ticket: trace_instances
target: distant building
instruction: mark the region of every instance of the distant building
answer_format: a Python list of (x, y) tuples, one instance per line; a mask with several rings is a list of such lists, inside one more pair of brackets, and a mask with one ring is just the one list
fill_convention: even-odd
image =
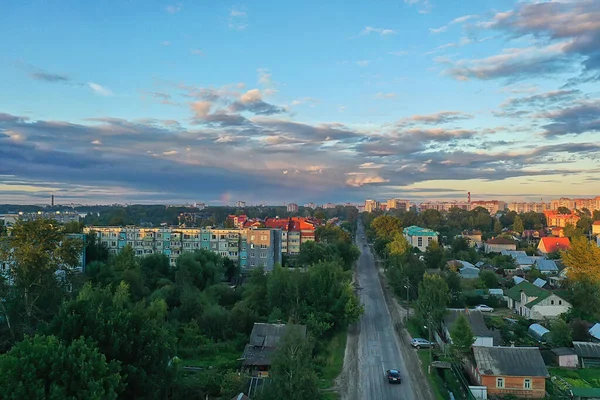
[(478, 230), (473, 230), (469, 231), (463, 231), (461, 237), (465, 239), (469, 244), (471, 246), (480, 246), (482, 243), (482, 232)]
[(244, 201), (237, 201), (236, 205), (238, 208), (242, 208), (246, 207), (246, 202)]
[(30, 221), (41, 219), (51, 219), (56, 221), (62, 224), (72, 222), (79, 222), (81, 217), (80, 213), (72, 211), (63, 211), (47, 212), (40, 211), (36, 212), (21, 212), (14, 214), (6, 214), (1, 218), (5, 221), (6, 225), (10, 225), (14, 224), (17, 220)]
[(574, 199), (568, 198), (563, 198), (552, 200), (550, 203), (550, 210), (558, 210), (558, 208), (563, 207), (567, 208), (570, 210), (575, 210), (573, 209), (581, 210), (584, 208), (588, 209), (589, 211), (600, 210), (600, 196), (596, 196), (595, 198), (578, 198)]
[(380, 204), (378, 201), (369, 199), (365, 201), (365, 209), (364, 207), (365, 212), (369, 212), (370, 213), (374, 211), (379, 209), (380, 205)]
[(298, 205), (298, 204), (293, 203), (289, 203), (287, 206), (287, 212), (290, 213), (297, 213), (299, 208)]
[(572, 211), (575, 207), (575, 203), (572, 199), (563, 197), (563, 198), (551, 200), (550, 205), (550, 210), (554, 210), (554, 211), (558, 210), (558, 208), (564, 207)]
[(574, 211), (570, 214), (560, 214), (554, 210), (547, 210), (543, 212), (546, 219), (547, 226), (552, 227), (566, 227), (567, 225), (571, 225), (575, 226), (580, 219), (579, 215)]
[(332, 203), (328, 203), (330, 202), (323, 204), (322, 207), (324, 209), (332, 209), (336, 208), (336, 205)]
[(494, 200), (488, 201), (472, 201), (470, 204), (470, 209), (472, 210), (478, 207), (482, 207), (488, 210), (489, 214), (493, 216), (499, 212), (506, 210), (506, 202), (502, 201)]
[(518, 244), (514, 240), (501, 237), (497, 237), (489, 240), (485, 242), (484, 249), (486, 253), (497, 252), (495, 253), (500, 253), (505, 250), (510, 250), (515, 251)]
[(507, 207), (509, 211), (514, 211), (518, 213), (518, 214), (530, 212), (534, 212), (541, 213), (545, 211), (550, 208), (550, 204), (542, 202), (512, 202), (508, 203)]
[(406, 200), (396, 199), (390, 199), (388, 200), (387, 201), (387, 210), (391, 210), (393, 209), (397, 210), (408, 211), (410, 208), (410, 201)]
[(304, 205), (305, 208), (316, 209), (317, 207), (317, 205), (315, 203), (311, 202)]
[(265, 227), (273, 229), (279, 229), (282, 233), (282, 253), (288, 255), (295, 255), (299, 254), (301, 245), (306, 242), (315, 240), (315, 232), (316, 228), (320, 223), (316, 220), (308, 218), (296, 217), (291, 217), (287, 218), (268, 218), (264, 220)]
[(465, 210), (470, 210), (470, 203), (465, 201), (451, 201), (449, 202), (425, 202), (418, 205), (418, 210), (421, 212), (429, 209), (433, 209), (439, 211), (449, 211), (453, 208), (457, 208)]
[(425, 252), (428, 246), (433, 242), (438, 242), (439, 233), (430, 229), (423, 228), (416, 226), (409, 226), (411, 227), (404, 228), (403, 231), (404, 236), (412, 247), (417, 247), (420, 251)]
[(248, 220), (248, 219), (247, 215), (241, 214), (243, 215), (230, 215), (229, 214), (225, 221), (230, 221), (230, 222), (234, 227), (238, 228), (242, 228)]
[(598, 221), (594, 221), (592, 225), (592, 234), (596, 235), (600, 235), (600, 220)]

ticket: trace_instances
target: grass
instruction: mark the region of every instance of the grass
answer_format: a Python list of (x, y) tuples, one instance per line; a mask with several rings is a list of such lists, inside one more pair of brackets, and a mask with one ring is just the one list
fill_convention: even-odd
[(600, 387), (600, 368), (591, 368), (587, 369), (571, 370), (559, 368), (548, 368), (552, 376), (559, 376), (562, 378), (573, 387), (592, 388)]
[(410, 318), (406, 324), (405, 325), (405, 326), (411, 337), (412, 338), (424, 338), (423, 334), (422, 333), (422, 329), (419, 325), (415, 320), (414, 318)]
[[(320, 373), (319, 387), (323, 389), (334, 387), (334, 380), (339, 376), (342, 371), (343, 367), (347, 336), (347, 330), (343, 328), (343, 330), (335, 334), (326, 344), (323, 351), (319, 356), (319, 360), (321, 364)], [(338, 397), (330, 397), (333, 399)]]
[(322, 400), (340, 400), (340, 395), (336, 392), (322, 392), (321, 399)]
[(205, 358), (183, 359), (181, 365), (186, 366), (201, 367), (206, 368), (211, 367), (219, 369), (234, 369), (238, 367), (240, 362), (236, 361), (241, 357), (241, 353), (237, 352), (235, 353), (220, 353), (214, 356)]
[(443, 395), (447, 393), (442, 378), (433, 370), (431, 375), (428, 370), (428, 366), (430, 361), (429, 354), (429, 350), (418, 350), (417, 353), (421, 361), (422, 367), (431, 385), (432, 390), (436, 400), (448, 400), (448, 395)]

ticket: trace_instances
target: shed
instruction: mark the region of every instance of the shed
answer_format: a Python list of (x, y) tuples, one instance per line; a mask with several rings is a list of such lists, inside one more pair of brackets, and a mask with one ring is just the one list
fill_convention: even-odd
[(587, 388), (580, 387), (576, 388), (571, 388), (569, 391), (572, 399), (577, 400), (600, 400), (600, 388)]
[(463, 266), (459, 271), (460, 277), (464, 279), (477, 279), (479, 276), (480, 270), (477, 268), (473, 266)]
[(504, 292), (503, 289), (502, 289), (497, 288), (497, 289), (488, 289), (489, 295), (493, 296), (502, 297), (504, 296)]
[(580, 342), (574, 341), (573, 343), (574, 349), (578, 356), (581, 363), (581, 368), (596, 368), (600, 367), (600, 343)]
[(600, 341), (600, 323), (595, 323), (588, 331), (589, 335), (591, 336), (593, 341)]
[(513, 280), (515, 284), (516, 285), (524, 281), (525, 279), (521, 277), (517, 276), (513, 276)]
[(552, 349), (553, 359), (556, 364), (560, 367), (576, 368), (579, 366), (578, 357), (576, 353), (572, 348), (566, 348), (561, 348)]
[(550, 331), (541, 325), (537, 323), (533, 323), (528, 329), (528, 332), (536, 341), (541, 342), (545, 342)]

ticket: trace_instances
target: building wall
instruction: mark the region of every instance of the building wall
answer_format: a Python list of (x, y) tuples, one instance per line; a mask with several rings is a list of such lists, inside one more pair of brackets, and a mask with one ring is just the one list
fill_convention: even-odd
[[(512, 395), (517, 397), (530, 398), (545, 398), (545, 378), (533, 377), (489, 376), (485, 375), (480, 377), (480, 384), (487, 387), (488, 392), (488, 396), (503, 396)], [(497, 378), (503, 378), (504, 382), (504, 388), (497, 388)], [(531, 389), (524, 389), (525, 379), (530, 379), (531, 385)]]
[(423, 236), (415, 235), (413, 236), (409, 235), (405, 235), (406, 238), (409, 243), (412, 247), (417, 247), (420, 251), (425, 252), (427, 248), (428, 245), (433, 242), (437, 242), (439, 237), (435, 236)]
[(592, 225), (592, 233), (595, 235), (600, 235), (600, 224), (596, 224), (598, 225)]
[(487, 253), (492, 252), (497, 252), (499, 253), (504, 250), (516, 250), (516, 244), (490, 244), (486, 243), (485, 246), (485, 250)]
[(555, 318), (562, 314), (568, 312), (572, 306), (567, 301), (555, 295), (552, 295), (532, 307), (530, 315), (532, 319), (537, 320), (541, 320), (545, 318)]

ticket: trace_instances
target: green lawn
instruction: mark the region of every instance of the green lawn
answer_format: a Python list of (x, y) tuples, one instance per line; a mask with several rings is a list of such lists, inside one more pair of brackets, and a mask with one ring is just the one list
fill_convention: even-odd
[(574, 387), (587, 388), (600, 388), (600, 368), (595, 368), (572, 370), (557, 368), (549, 368), (550, 374), (553, 376), (559, 376), (565, 380), (569, 384)]
[[(347, 330), (345, 329), (336, 334), (332, 339), (328, 341), (324, 350), (320, 356), (321, 365), (319, 386), (324, 389), (333, 387), (334, 381), (341, 372), (342, 372), (346, 345), (347, 337)], [(331, 399), (338, 398), (336, 397), (331, 397)]]
[(182, 366), (187, 366), (202, 367), (206, 368), (211, 367), (219, 369), (235, 369), (239, 367), (241, 361), (236, 361), (241, 357), (241, 353), (238, 352), (234, 353), (220, 353), (217, 355), (211, 357), (201, 358), (187, 359), (183, 359), (181, 363)]

